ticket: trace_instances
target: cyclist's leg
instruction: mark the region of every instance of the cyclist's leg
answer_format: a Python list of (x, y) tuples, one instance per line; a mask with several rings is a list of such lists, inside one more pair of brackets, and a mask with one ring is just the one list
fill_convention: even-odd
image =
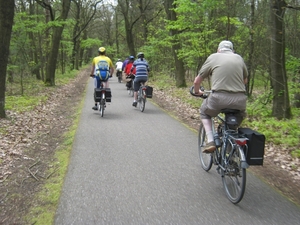
[(216, 94), (212, 93), (208, 98), (204, 100), (200, 108), (200, 115), (201, 121), (205, 129), (206, 134), (207, 138), (207, 144), (203, 150), (204, 153), (209, 153), (213, 152), (216, 148), (214, 141), (213, 135), (212, 124), (212, 119), (210, 118), (217, 116), (220, 111), (216, 97), (214, 95)]
[(133, 83), (134, 93), (134, 97), (133, 106), (135, 106), (136, 108), (137, 104), (137, 99), (138, 91), (140, 86), (140, 82), (138, 78), (135, 78)]
[(106, 81), (102, 81), (103, 85), (103, 88), (109, 88), (109, 83), (107, 79)]
[[(94, 79), (94, 88), (100, 88), (100, 86), (101, 82), (99, 77), (97, 76), (95, 76)], [(92, 108), (94, 110), (98, 110), (97, 103), (96, 101), (95, 104)]]

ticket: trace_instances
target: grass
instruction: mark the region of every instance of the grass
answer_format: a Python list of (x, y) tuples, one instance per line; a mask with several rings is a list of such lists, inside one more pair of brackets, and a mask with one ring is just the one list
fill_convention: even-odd
[(55, 153), (55, 158), (56, 160), (54, 166), (47, 172), (51, 175), (45, 184), (41, 192), (40, 191), (36, 197), (38, 202), (44, 203), (39, 205), (30, 209), (30, 213), (24, 218), (31, 224), (42, 225), (53, 224), (55, 215), (57, 209), (62, 188), (65, 176), (69, 162), (71, 152), (79, 120), (81, 109), (83, 105), (83, 99), (77, 111), (73, 116), (73, 124), (69, 131), (64, 134), (64, 141), (59, 148)]
[(8, 110), (12, 110), (20, 113), (22, 112), (29, 111), (33, 110), (36, 106), (42, 102), (44, 102), (48, 99), (47, 98), (46, 96), (7, 96), (6, 98), (5, 109)]
[[(54, 87), (45, 87), (44, 82), (37, 80), (33, 77), (29, 76), (27, 77), (23, 77), (21, 82), (20, 77), (15, 77), (13, 83), (7, 83), (7, 89), (5, 101), (5, 110), (11, 110), (20, 113), (33, 110), (36, 106), (43, 102), (47, 101), (48, 97), (43, 93), (48, 89)], [(55, 80), (57, 86), (63, 85), (68, 83), (78, 75), (78, 71), (74, 70), (75, 71), (66, 72), (66, 74), (57, 74)]]

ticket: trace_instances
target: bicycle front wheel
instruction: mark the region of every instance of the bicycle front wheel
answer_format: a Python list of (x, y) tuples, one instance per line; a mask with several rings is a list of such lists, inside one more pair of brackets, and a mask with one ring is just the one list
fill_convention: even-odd
[(212, 154), (203, 153), (203, 149), (207, 143), (206, 133), (204, 128), (203, 124), (200, 124), (198, 135), (198, 150), (201, 164), (202, 168), (206, 171), (208, 171), (211, 169), (213, 161)]
[(240, 154), (239, 147), (236, 147), (236, 148), (231, 156), (228, 156), (227, 161), (227, 165), (224, 165), (225, 169), (223, 173), (222, 179), (225, 192), (228, 198), (232, 203), (236, 204), (240, 202), (244, 196), (246, 184), (246, 169), (241, 167), (241, 159)]

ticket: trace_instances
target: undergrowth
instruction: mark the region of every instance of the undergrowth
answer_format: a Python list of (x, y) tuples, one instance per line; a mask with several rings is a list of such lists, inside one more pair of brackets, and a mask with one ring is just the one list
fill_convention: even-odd
[[(38, 80), (34, 77), (30, 76), (24, 77), (14, 77), (14, 81), (7, 84), (6, 90), (5, 105), (5, 110), (8, 110), (18, 112), (18, 113), (32, 110), (41, 103), (45, 102), (48, 98), (46, 93), (49, 88), (56, 88), (54, 87), (46, 87), (42, 81)], [(66, 74), (57, 73), (55, 80), (56, 86), (60, 86), (69, 83), (77, 75), (78, 71), (75, 70), (70, 72), (64, 73)]]

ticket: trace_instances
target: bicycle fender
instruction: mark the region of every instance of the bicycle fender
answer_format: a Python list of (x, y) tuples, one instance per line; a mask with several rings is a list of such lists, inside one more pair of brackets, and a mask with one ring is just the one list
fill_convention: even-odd
[(244, 154), (244, 152), (242, 148), (242, 147), (239, 146), (238, 149), (241, 159), (241, 167), (245, 169), (249, 168), (249, 164), (246, 162), (246, 158)]
[(245, 161), (241, 161), (241, 167), (245, 169), (249, 168), (249, 164)]

